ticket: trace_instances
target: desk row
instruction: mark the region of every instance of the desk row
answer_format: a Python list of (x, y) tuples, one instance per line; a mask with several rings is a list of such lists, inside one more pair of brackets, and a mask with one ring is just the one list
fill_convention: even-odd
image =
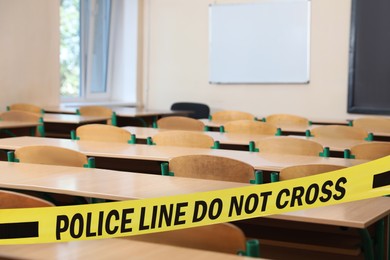
[(111, 143), (95, 141), (88, 141), (54, 138), (32, 137), (14, 137), (0, 139), (0, 149), (8, 151), (12, 151), (25, 146), (37, 146), (35, 145), (61, 147), (77, 151), (91, 157), (95, 157), (97, 167), (119, 170), (127, 170), (148, 173), (154, 173), (161, 174), (160, 167), (161, 162), (168, 162), (173, 158), (186, 155), (209, 155), (230, 158), (244, 162), (252, 166), (257, 170), (272, 172), (278, 172), (282, 169), (289, 166), (305, 164), (328, 164), (348, 167), (366, 162), (367, 160), (313, 156), (267, 153), (241, 151), (218, 149), (196, 148), (137, 144), (117, 143)]
[[(72, 196), (82, 196), (113, 200), (140, 199), (176, 195), (246, 186), (247, 184), (228, 182), (187, 178), (145, 175), (135, 173), (59, 166), (53, 166), (33, 164), (13, 163), (0, 162), (0, 187), (3, 188), (65, 194)], [(304, 210), (259, 218), (255, 218), (247, 222), (237, 223), (244, 227), (249, 224), (254, 225), (259, 228), (264, 220), (272, 220), (273, 227), (286, 228), (286, 221), (296, 228), (301, 225), (306, 226), (307, 231), (315, 225), (320, 225), (321, 233), (323, 237), (328, 231), (324, 231), (324, 226), (330, 228), (329, 232), (335, 232), (340, 226), (345, 227), (336, 235), (344, 238), (351, 235), (348, 229), (365, 230), (375, 224), (383, 225), (390, 212), (389, 198), (382, 197), (378, 198), (345, 203), (312, 209)], [(340, 252), (349, 247), (348, 253), (363, 254), (355, 244), (351, 246), (345, 241), (336, 246), (328, 239), (327, 244), (321, 246), (329, 250), (338, 248)], [(362, 238), (358, 236), (354, 239), (370, 239), (371, 235), (379, 236), (375, 242), (377, 244), (385, 243), (386, 232), (381, 232), (374, 234), (364, 231)], [(251, 229), (244, 232), (251, 232), (267, 243), (271, 238), (264, 237), (265, 231)], [(283, 241), (286, 245), (286, 237), (272, 237), (277, 240)], [(298, 237), (288, 243), (298, 242)], [(388, 250), (384, 244), (383, 251)], [(368, 247), (375, 246), (368, 243)]]

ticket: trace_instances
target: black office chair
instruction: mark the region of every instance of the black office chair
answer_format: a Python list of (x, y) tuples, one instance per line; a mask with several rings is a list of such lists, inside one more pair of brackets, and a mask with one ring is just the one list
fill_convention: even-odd
[(197, 119), (208, 118), (210, 114), (210, 109), (208, 105), (200, 103), (184, 102), (177, 102), (173, 104), (172, 103), (171, 110), (188, 111), (194, 111), (188, 115), (189, 117)]

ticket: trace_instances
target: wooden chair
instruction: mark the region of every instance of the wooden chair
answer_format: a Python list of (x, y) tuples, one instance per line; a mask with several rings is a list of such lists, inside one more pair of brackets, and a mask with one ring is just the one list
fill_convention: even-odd
[(322, 125), (324, 126), (319, 126), (314, 128), (310, 130), (310, 135), (314, 136), (315, 137), (336, 138), (350, 139), (361, 140), (365, 140), (369, 135), (369, 134), (365, 129), (357, 127), (353, 127), (341, 125)]
[(43, 114), (44, 112), (43, 108), (40, 107), (33, 104), (23, 103), (17, 103), (7, 106), (7, 110), (10, 111), (15, 111), (13, 110), (22, 111), (38, 114)]
[(273, 114), (266, 117), (265, 118), (265, 122), (267, 122), (273, 124), (278, 127), (295, 126), (301, 126), (305, 127), (310, 125), (310, 123), (308, 119), (307, 118), (296, 115), (288, 114)]
[(367, 142), (369, 143), (365, 143), (357, 145), (356, 145), (350, 148), (350, 154), (351, 154), (350, 158), (361, 159), (369, 160), (373, 160), (390, 155), (390, 142)]
[[(42, 116), (41, 114), (28, 112), (20, 110), (10, 110), (12, 111), (7, 111), (0, 114), (0, 120), (7, 121), (26, 122), (30, 122), (39, 123), (39, 124), (35, 130), (33, 134), (32, 132), (31, 135), (40, 136), (45, 136), (45, 131)], [(10, 133), (8, 133), (12, 136), (14, 134)]]
[(363, 118), (358, 118), (353, 120), (352, 123), (353, 127), (357, 127), (364, 128), (366, 131), (371, 132), (379, 132), (390, 133), (390, 118), (370, 117), (361, 117)]
[(168, 163), (162, 163), (162, 174), (166, 175), (192, 178), (203, 179), (217, 180), (246, 183), (253, 183), (252, 179), (255, 179), (255, 171), (254, 167), (241, 161), (229, 158), (209, 155), (188, 155), (184, 156), (173, 157)]
[(168, 117), (164, 117), (158, 120), (157, 123), (157, 127), (161, 129), (180, 130), (185, 130), (202, 131), (206, 128), (203, 122), (199, 120), (193, 118), (180, 116), (170, 116)]
[(254, 120), (255, 118), (255, 116), (251, 114), (246, 112), (229, 110), (224, 110), (226, 111), (220, 111), (216, 112), (211, 115), (211, 120), (213, 121), (220, 122), (224, 122), (238, 120)]
[(9, 153), (9, 161), (15, 161), (25, 163), (41, 164), (52, 165), (71, 166), (78, 167), (83, 167), (88, 165), (88, 160), (87, 156), (77, 151), (65, 148), (58, 147), (52, 146), (25, 146), (20, 148), (19, 148), (14, 151)]
[(224, 124), (223, 127), (223, 131), (229, 133), (249, 134), (268, 135), (274, 135), (278, 134), (278, 129), (275, 125), (268, 123), (261, 122), (252, 120), (236, 120), (234, 121), (230, 121)]
[(112, 125), (117, 125), (116, 115), (112, 109), (107, 107), (101, 106), (82, 106), (77, 110), (77, 114), (84, 116), (104, 116), (111, 117), (111, 119), (107, 120), (107, 124)]
[(299, 138), (283, 136), (278, 137), (271, 137), (262, 139), (255, 141), (256, 148), (258, 148), (260, 153), (269, 153), (286, 154), (299, 155), (314, 156), (318, 156), (322, 155), (324, 149), (322, 145), (314, 141)]
[(174, 111), (191, 111), (188, 116), (195, 119), (209, 118), (210, 113), (210, 109), (208, 105), (202, 103), (186, 102), (176, 102), (171, 105), (171, 110)]
[(219, 223), (221, 224), (216, 224), (192, 228), (163, 232), (133, 236), (123, 237), (132, 240), (140, 241), (184, 247), (203, 250), (213, 251), (231, 254), (236, 254), (239, 252), (245, 252), (247, 241), (245, 235), (241, 229), (234, 225), (229, 223)]
[(310, 176), (312, 175), (324, 173), (337, 170), (343, 169), (346, 167), (337, 165), (317, 164), (310, 164), (308, 165), (297, 165), (284, 168), (280, 171), (279, 175), (279, 179), (280, 181), (298, 178)]
[(3, 190), (0, 190), (0, 209), (24, 208), (46, 207), (56, 206), (54, 204), (48, 201), (32, 196), (16, 192)]
[(75, 132), (76, 138), (72, 132), (72, 139), (76, 139), (86, 141), (91, 141), (112, 142), (131, 143), (135, 143), (135, 136), (130, 133), (130, 132), (123, 129), (119, 127), (111, 125), (97, 124), (89, 124), (81, 126), (76, 128), (76, 134)]
[[(8, 161), (12, 162), (16, 162), (36, 164), (54, 165), (65, 166), (82, 167), (95, 168), (95, 163), (94, 158), (87, 158), (87, 156), (77, 151), (65, 148), (50, 146), (27, 146), (16, 149), (15, 151), (8, 152)], [(30, 191), (29, 194), (32, 194), (37, 197), (42, 197), (58, 205), (86, 204), (90, 202), (90, 198), (76, 197), (60, 194), (50, 194)]]
[(153, 144), (160, 146), (178, 146), (183, 147), (204, 148), (219, 148), (214, 146), (214, 142), (213, 138), (203, 133), (193, 131), (173, 130), (168, 131), (163, 131), (156, 134), (152, 137)]

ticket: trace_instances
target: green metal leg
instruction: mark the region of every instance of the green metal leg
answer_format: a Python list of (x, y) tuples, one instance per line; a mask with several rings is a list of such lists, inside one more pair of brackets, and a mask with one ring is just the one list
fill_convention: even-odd
[(30, 127), (30, 134), (31, 136), (35, 136), (36, 134), (36, 127), (32, 127), (31, 129)]
[(157, 125), (158, 117), (159, 116), (154, 116), (152, 120), (152, 125), (155, 124)]
[(363, 243), (364, 258), (367, 260), (374, 260), (374, 253), (373, 242), (367, 229), (359, 229), (360, 236), (362, 237)]
[(375, 229), (376, 227), (375, 248), (375, 258), (379, 260), (380, 259), (385, 259), (385, 219), (383, 219), (377, 222)]
[(390, 215), (388, 215), (387, 218), (387, 259), (390, 260)]
[(141, 123), (143, 127), (147, 127), (148, 126), (146, 121), (141, 117), (135, 117), (135, 119), (136, 119), (141, 122)]
[(12, 137), (16, 137), (16, 135), (7, 129), (2, 129), (1, 132), (6, 134), (7, 135), (8, 135)]

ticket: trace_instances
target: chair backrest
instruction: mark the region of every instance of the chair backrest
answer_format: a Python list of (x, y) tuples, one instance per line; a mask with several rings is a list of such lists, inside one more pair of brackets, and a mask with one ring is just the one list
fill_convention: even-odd
[[(110, 108), (102, 106), (81, 106), (78, 110), (79, 114), (83, 116), (103, 116), (112, 117), (113, 113), (113, 110)], [(113, 124), (112, 120), (108, 118), (107, 123), (108, 124)]]
[(368, 133), (365, 129), (357, 127), (353, 127), (341, 125), (322, 125), (324, 126), (319, 126), (314, 128), (310, 131), (313, 136), (316, 137), (338, 138), (350, 139), (363, 140), (368, 137)]
[(170, 116), (168, 117), (164, 117), (158, 120), (157, 123), (158, 128), (164, 129), (177, 130), (184, 130), (203, 131), (205, 127), (205, 126), (203, 122), (199, 120), (193, 118), (180, 116)]
[(127, 239), (155, 243), (172, 245), (177, 246), (218, 252), (235, 254), (239, 251), (245, 251), (246, 243), (246, 237), (241, 229), (229, 223), (219, 223), (221, 224), (216, 224), (192, 228), (163, 232), (141, 235), (125, 237)]
[(373, 160), (378, 159), (382, 157), (390, 155), (390, 142), (369, 142), (367, 143), (360, 144), (352, 147), (350, 149), (351, 154), (357, 159)]
[(172, 158), (169, 162), (169, 171), (173, 172), (174, 176), (202, 179), (218, 180), (245, 183), (250, 183), (250, 180), (254, 179), (255, 170), (253, 166), (241, 161), (229, 158), (209, 155), (186, 155)]
[(31, 122), (39, 122), (42, 116), (40, 114), (23, 111), (15, 110), (10, 110), (12, 111), (7, 111), (0, 114), (0, 119), (4, 121), (12, 121)]
[(188, 116), (192, 118), (197, 119), (208, 118), (210, 114), (210, 109), (208, 105), (202, 103), (186, 102), (176, 102), (171, 105), (171, 110), (176, 111), (174, 110), (181, 111), (192, 111)]
[(15, 110), (20, 111), (30, 112), (31, 113), (42, 114), (44, 110), (40, 107), (33, 104), (23, 103), (14, 103), (16, 104), (9, 105), (8, 108), (11, 111)]
[(219, 111), (212, 114), (211, 119), (213, 121), (220, 122), (224, 122), (238, 120), (254, 120), (255, 118), (255, 116), (249, 113), (241, 111), (225, 110), (223, 111)]
[(4, 190), (0, 190), (0, 209), (24, 208), (46, 207), (56, 206), (54, 204), (48, 201), (32, 196), (20, 193), (9, 191)]
[(269, 135), (275, 135), (277, 132), (277, 128), (275, 125), (268, 123), (252, 120), (234, 120), (236, 121), (231, 121), (227, 122), (223, 125), (224, 127), (225, 132), (230, 133), (250, 134)]
[(309, 165), (297, 165), (284, 168), (280, 171), (279, 176), (279, 180), (284, 181), (282, 180), (286, 180), (298, 178), (310, 176), (312, 175), (324, 173), (337, 170), (343, 169), (346, 167), (337, 165), (315, 164), (311, 164)]
[(65, 148), (50, 146), (27, 146), (16, 149), (14, 154), (16, 159), (23, 163), (43, 164), (50, 165), (54, 165), (69, 166), (82, 167), (88, 164), (87, 156), (77, 151)]
[(110, 125), (98, 124), (89, 124), (77, 127), (76, 131), (76, 135), (79, 140), (90, 141), (113, 142), (119, 142), (126, 143), (131, 140), (131, 133), (119, 127)]
[(0, 114), (0, 119), (4, 121), (8, 121), (27, 122), (31, 122), (38, 123), (40, 124), (35, 131), (35, 135), (38, 136), (45, 136), (45, 132), (43, 123), (42, 118), (42, 114), (38, 113), (34, 113), (20, 110), (9, 110), (11, 111), (7, 111)]
[(353, 126), (363, 128), (369, 132), (381, 132), (390, 133), (390, 118), (369, 117), (368, 117), (361, 117), (363, 118), (358, 118), (353, 120)]
[(287, 154), (300, 155), (315, 156), (319, 156), (322, 151), (323, 153), (323, 146), (317, 142), (305, 139), (283, 136), (278, 137), (271, 137), (262, 139), (255, 141), (256, 148), (258, 148), (260, 153), (268, 153)]
[(309, 120), (306, 118), (301, 116), (289, 114), (271, 114), (273, 115), (269, 115), (265, 118), (266, 122), (271, 123), (278, 127), (289, 126), (309, 126)]
[(153, 141), (156, 145), (167, 146), (195, 147), (198, 148), (212, 148), (214, 144), (213, 138), (203, 133), (199, 132), (192, 131), (174, 130), (170, 130), (166, 131), (163, 131), (156, 134), (152, 137)]

